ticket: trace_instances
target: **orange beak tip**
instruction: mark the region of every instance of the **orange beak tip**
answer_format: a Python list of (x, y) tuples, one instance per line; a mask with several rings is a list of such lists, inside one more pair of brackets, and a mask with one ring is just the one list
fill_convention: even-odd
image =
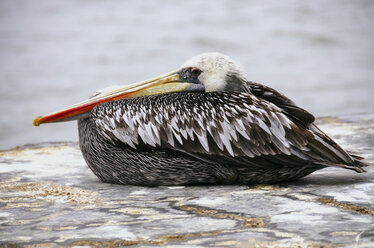
[(40, 125), (40, 124), (39, 120), (43, 117), (42, 116), (38, 116), (38, 117), (34, 119), (33, 123), (33, 127), (34, 125), (35, 127)]

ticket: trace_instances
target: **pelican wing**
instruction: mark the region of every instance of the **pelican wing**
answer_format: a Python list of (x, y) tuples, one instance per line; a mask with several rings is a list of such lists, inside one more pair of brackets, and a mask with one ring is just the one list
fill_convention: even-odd
[(346, 167), (340, 164), (352, 163), (352, 159), (336, 144), (329, 145), (322, 132), (315, 135), (314, 131), (318, 132), (318, 129), (311, 130), (293, 121), (281, 108), (270, 102), (257, 97), (251, 94), (234, 92), (212, 92), (210, 93), (180, 93), (159, 95), (120, 100), (99, 105), (93, 109), (91, 115), (101, 133), (111, 142), (118, 142), (135, 149), (170, 149), (205, 161), (222, 162), (245, 165), (261, 158), (256, 164), (283, 165), (299, 165), (311, 161), (317, 161), (321, 165)]
[(264, 85), (249, 81), (250, 82), (246, 82), (246, 86), (252, 94), (258, 97), (270, 102), (274, 104), (285, 111), (290, 117), (295, 119), (302, 123), (306, 126), (314, 122), (315, 118), (312, 114), (305, 110), (299, 107), (291, 100), (282, 94), (272, 88), (268, 87)]

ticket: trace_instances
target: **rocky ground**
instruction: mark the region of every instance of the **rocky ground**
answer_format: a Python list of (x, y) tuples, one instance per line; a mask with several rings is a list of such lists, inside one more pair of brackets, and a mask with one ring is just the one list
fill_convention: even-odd
[[(101, 183), (87, 167), (81, 155), (77, 143), (59, 143), (57, 144), (37, 144), (0, 152), (0, 247), (121, 247), (125, 246), (152, 247), (162, 246), (175, 247), (374, 247), (374, 165), (367, 168), (368, 173), (359, 174), (352, 171), (335, 168), (329, 168), (318, 171), (309, 176), (295, 182), (275, 185), (231, 186), (157, 187), (142, 187), (115, 185)], [(374, 114), (344, 116), (337, 118), (322, 118), (318, 120), (319, 126), (347, 150), (355, 151), (369, 162), (374, 163)]]

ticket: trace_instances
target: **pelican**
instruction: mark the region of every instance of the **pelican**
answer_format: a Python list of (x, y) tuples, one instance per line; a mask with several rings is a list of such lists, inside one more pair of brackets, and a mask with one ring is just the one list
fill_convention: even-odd
[(89, 99), (56, 112), (35, 118), (33, 125), (37, 126), (43, 123), (78, 120), (79, 138), (80, 149), (88, 166), (101, 181), (109, 183), (150, 186), (169, 185), (214, 184), (267, 184), (283, 182), (298, 179), (324, 167), (339, 167), (364, 172), (365, 163), (359, 162), (362, 158), (348, 153), (324, 133), (313, 123), (315, 119), (313, 115), (296, 105), (293, 101), (270, 87), (247, 80), (240, 65), (232, 59), (220, 53), (204, 53), (191, 58), (175, 71), (146, 81), (99, 92)]

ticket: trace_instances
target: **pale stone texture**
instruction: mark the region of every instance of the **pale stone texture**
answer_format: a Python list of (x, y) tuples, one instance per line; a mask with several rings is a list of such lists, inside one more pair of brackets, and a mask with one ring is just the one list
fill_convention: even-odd
[[(352, 171), (335, 168), (326, 168), (295, 182), (275, 185), (237, 186), (150, 187), (141, 187), (105, 184), (100, 182), (87, 167), (81, 155), (77, 143), (59, 143), (57, 144), (39, 144), (0, 152), (0, 246), (23, 246), (44, 247), (75, 246), (112, 247), (133, 246), (150, 247), (163, 245), (169, 247), (368, 247), (374, 247), (374, 165), (367, 168), (368, 173), (359, 174)], [(337, 118), (322, 118), (318, 120), (319, 126), (347, 150), (351, 150), (366, 158), (366, 162), (374, 163), (374, 114), (344, 116)]]

